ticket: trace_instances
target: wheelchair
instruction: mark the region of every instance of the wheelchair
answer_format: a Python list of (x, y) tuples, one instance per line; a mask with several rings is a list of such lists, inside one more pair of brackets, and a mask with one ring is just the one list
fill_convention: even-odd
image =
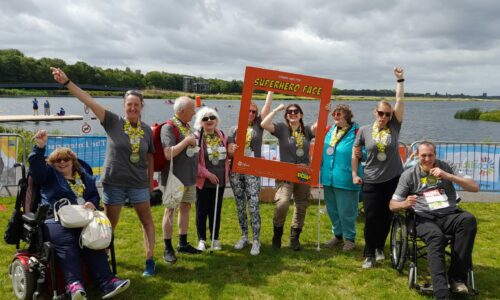
[[(26, 300), (31, 299), (35, 300), (40, 299), (66, 299), (66, 294), (64, 280), (55, 260), (54, 246), (49, 242), (43, 240), (42, 225), (47, 216), (49, 209), (49, 205), (40, 205), (40, 188), (33, 180), (29, 173), (26, 175), (26, 170), (24, 165), (18, 163), (15, 167), (21, 167), (21, 178), (18, 184), (18, 191), (16, 199), (15, 209), (20, 216), (21, 221), (17, 225), (19, 230), (19, 234), (16, 244), (16, 252), (8, 269), (9, 276), (11, 277), (14, 295), (17, 299)], [(111, 270), (116, 275), (116, 261), (113, 240), (110, 246)], [(88, 170), (91, 170), (90, 165), (79, 159), (80, 164)], [(85, 275), (88, 272), (83, 264), (82, 270)]]
[[(405, 212), (395, 213), (392, 220), (390, 235), (390, 255), (392, 267), (402, 274), (406, 261), (409, 260), (408, 281), (408, 287), (424, 294), (433, 294), (433, 286), (428, 282), (421, 284), (418, 283), (418, 260), (422, 258), (427, 260), (426, 247), (424, 241), (417, 236), (416, 229), (416, 224), (417, 214), (412, 210), (406, 210)], [(469, 295), (474, 296), (479, 294), (475, 287), (474, 273), (471, 267), (467, 274), (467, 279), (465, 283), (469, 289)], [(450, 235), (444, 235), (447, 242), (445, 253), (446, 256), (451, 257), (453, 250), (454, 236)]]

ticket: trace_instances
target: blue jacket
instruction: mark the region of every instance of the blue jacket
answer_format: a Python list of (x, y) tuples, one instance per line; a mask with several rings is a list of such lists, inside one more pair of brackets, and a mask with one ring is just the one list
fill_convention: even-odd
[[(62, 174), (46, 163), (45, 156), (45, 148), (41, 149), (35, 145), (32, 152), (29, 156), (30, 169), (34, 182), (40, 185), (41, 189), (41, 204), (49, 204), (51, 207), (48, 214), (52, 214), (54, 203), (63, 198), (69, 199), (72, 204), (77, 204), (76, 196)], [(82, 181), (85, 186), (83, 197), (86, 201), (93, 203), (97, 209), (99, 206), (99, 194), (96, 186), (95, 179), (91, 174), (82, 167), (80, 170)]]
[[(349, 190), (360, 190), (362, 185), (355, 185), (352, 181), (351, 163), (352, 149), (353, 145), (359, 125), (355, 122), (342, 139), (337, 143), (333, 155), (328, 155), (327, 150), (330, 142), (331, 136), (336, 130), (336, 126), (332, 126), (325, 136), (322, 158), (321, 172), (320, 176), (321, 182), (324, 186), (329, 186)], [(362, 164), (359, 164), (358, 171), (358, 175), (362, 178), (363, 172)]]

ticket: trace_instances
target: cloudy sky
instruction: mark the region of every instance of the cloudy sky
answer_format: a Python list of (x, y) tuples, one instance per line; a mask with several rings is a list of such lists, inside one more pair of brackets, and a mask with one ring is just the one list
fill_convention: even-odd
[(309, 0), (305, 1), (245, 0), (177, 0), (109, 0), (72, 1), (68, 0), (2, 0), (0, 7), (0, 48), (16, 48), (28, 56), (62, 58), (69, 64), (80, 60), (96, 66), (139, 69), (143, 72), (156, 70), (214, 78), (243, 80), (246, 65), (335, 79), (335, 87), (342, 89), (395, 89), (392, 68), (397, 65), (404, 66), (406, 74), (406, 92), (428, 92), (500, 95), (500, 0)]

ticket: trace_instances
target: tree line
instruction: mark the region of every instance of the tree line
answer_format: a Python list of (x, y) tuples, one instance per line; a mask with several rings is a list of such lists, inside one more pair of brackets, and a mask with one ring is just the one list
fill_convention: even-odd
[[(117, 87), (144, 89), (159, 89), (177, 91), (183, 91), (183, 78), (188, 75), (155, 71), (151, 71), (144, 74), (139, 70), (132, 70), (128, 67), (123, 70), (91, 66), (84, 62), (79, 61), (74, 64), (67, 64), (64, 60), (56, 58), (43, 58), (37, 59), (26, 56), (20, 51), (15, 49), (0, 49), (0, 83), (54, 83), (49, 67), (58, 67), (64, 70), (73, 81), (79, 84), (88, 84), (109, 87)], [(196, 82), (210, 82), (210, 93), (214, 94), (221, 93), (242, 93), (243, 81), (239, 80), (205, 79), (201, 77), (190, 76)], [(334, 88), (332, 94), (337, 95), (376, 96), (387, 97), (395, 95), (395, 91), (386, 89), (380, 90), (363, 89), (359, 90)], [(435, 97), (471, 97), (467, 95), (441, 95), (436, 92), (435, 94), (404, 93), (408, 96)]]

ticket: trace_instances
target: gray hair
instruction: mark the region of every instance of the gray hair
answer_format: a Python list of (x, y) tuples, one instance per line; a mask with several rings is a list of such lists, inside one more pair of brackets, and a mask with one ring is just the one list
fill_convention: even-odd
[(202, 118), (207, 116), (214, 115), (217, 119), (217, 121), (216, 128), (220, 128), (221, 122), (219, 115), (215, 109), (208, 107), (204, 107), (196, 113), (196, 116), (195, 121), (193, 126), (195, 130), (201, 130), (202, 126), (201, 124), (202, 122)]
[(182, 110), (185, 109), (190, 102), (194, 101), (194, 100), (186, 96), (182, 96), (177, 98), (176, 97), (173, 107), (174, 113), (177, 113)]

